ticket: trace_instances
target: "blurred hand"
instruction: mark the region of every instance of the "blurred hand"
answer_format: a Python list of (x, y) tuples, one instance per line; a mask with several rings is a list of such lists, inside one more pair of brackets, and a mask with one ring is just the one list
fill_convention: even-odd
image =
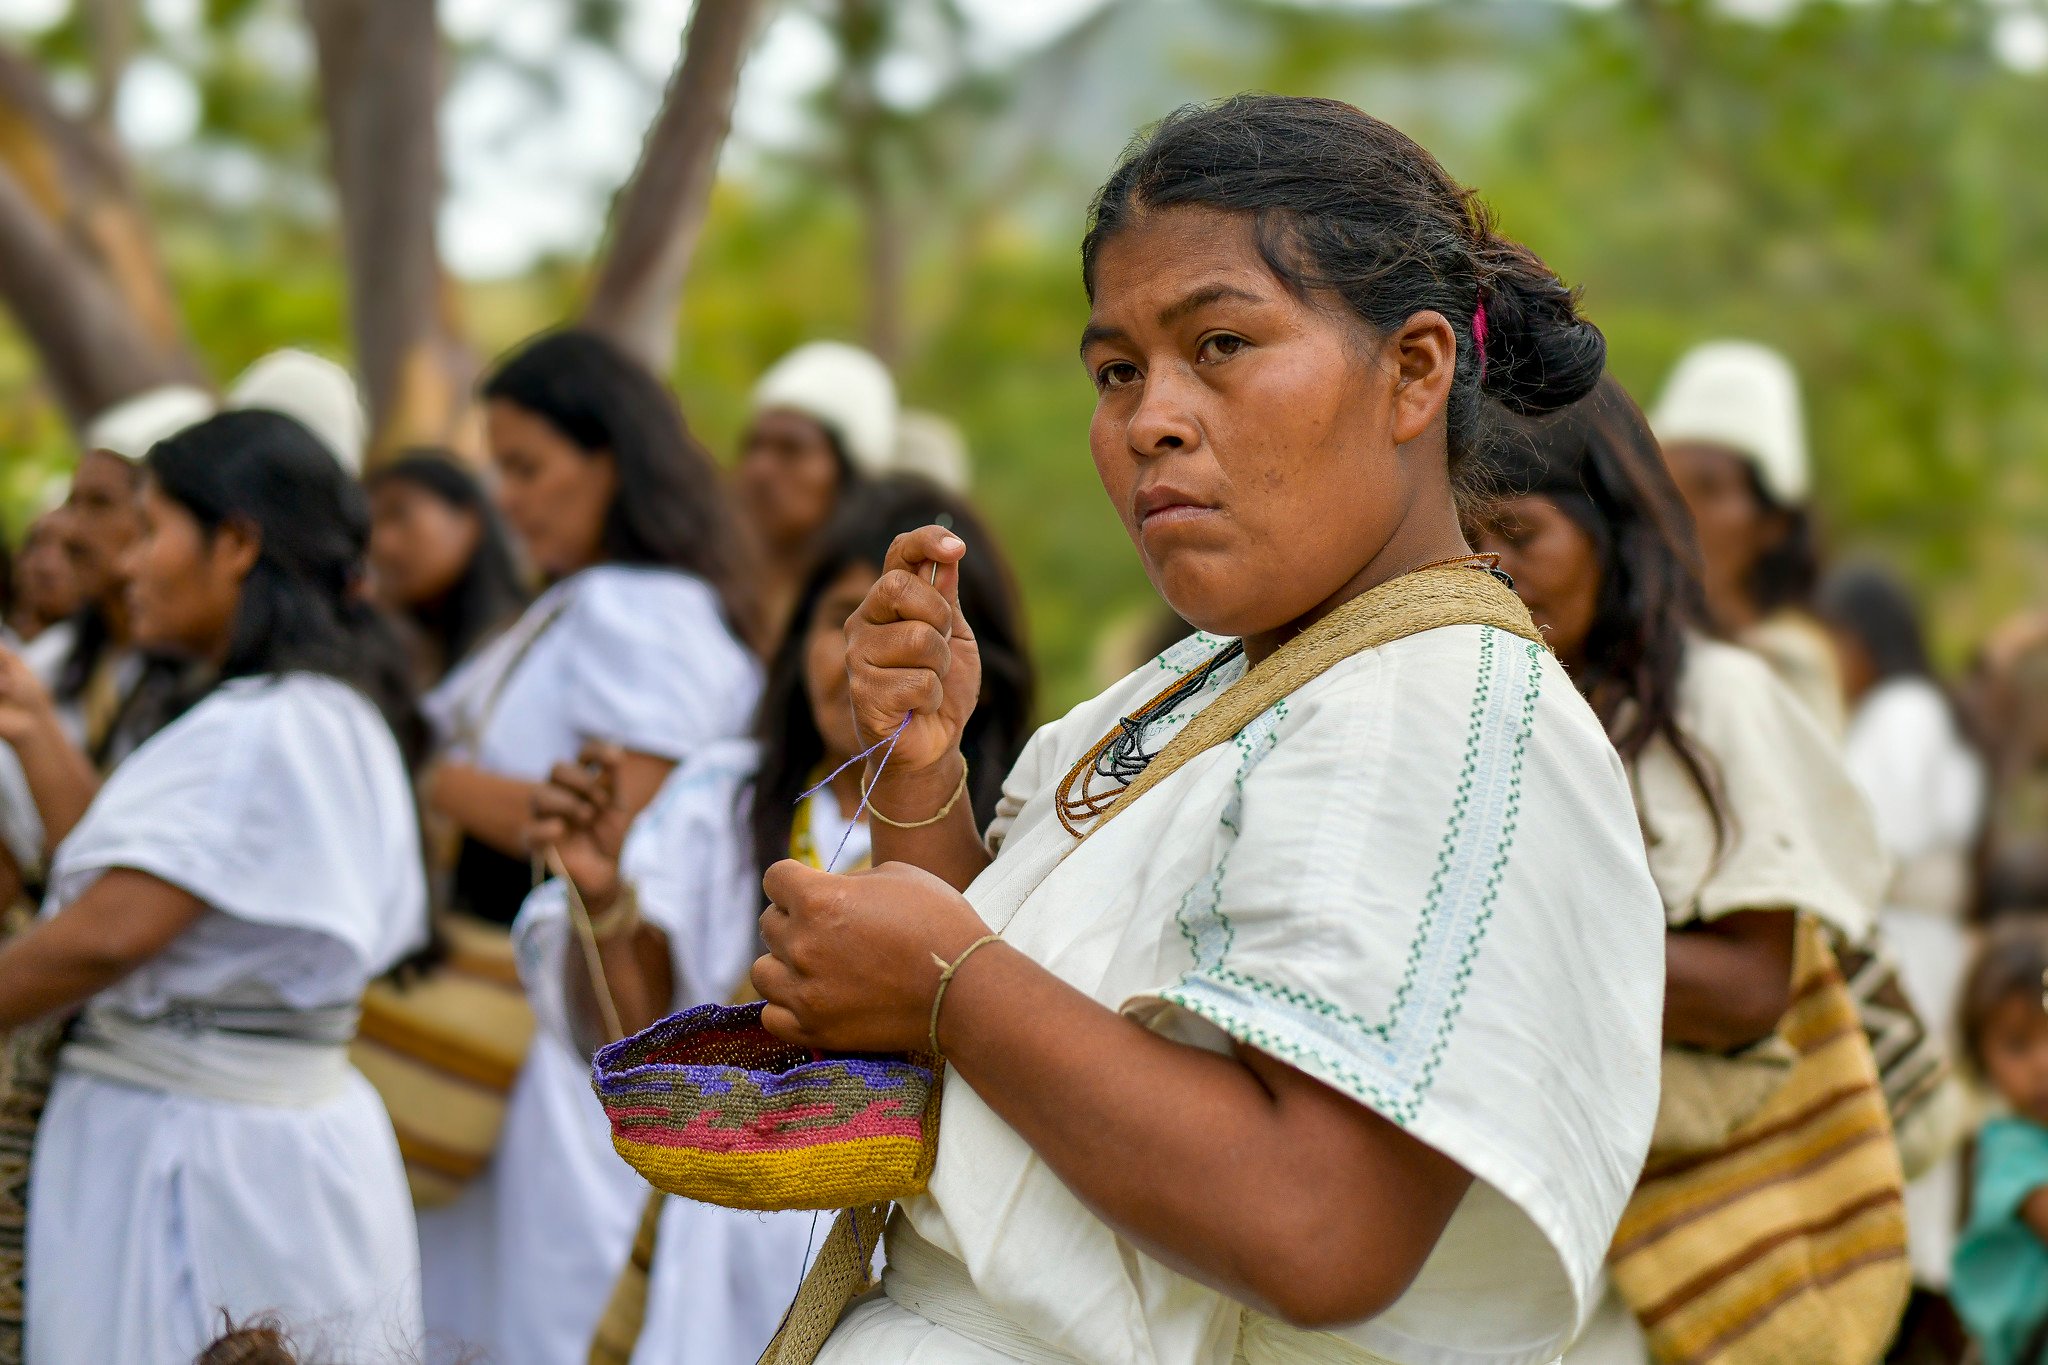
[(556, 764), (546, 781), (532, 792), (532, 818), (525, 833), (528, 847), (542, 853), (552, 844), (592, 914), (599, 913), (613, 902), (618, 894), (620, 853), (632, 819), (619, 797), (619, 768), (624, 754), (614, 745), (595, 742), (585, 745), (575, 763)]
[(36, 674), (20, 656), (0, 647), (0, 740), (18, 747), (24, 742), (51, 735), (61, 735), (62, 728), (51, 697)]
[(762, 1025), (786, 1041), (817, 1048), (848, 1051), (924, 1050), (928, 1045), (931, 1006), (943, 966), (989, 931), (965, 897), (935, 876), (906, 864), (892, 863), (864, 872), (838, 876), (785, 860), (770, 868), (763, 881), (771, 903), (759, 922), (768, 954), (756, 961), (751, 980), (767, 1002)]
[(890, 757), (889, 771), (908, 774), (935, 767), (957, 750), (964, 727), (978, 700), (981, 673), (977, 642), (958, 605), (959, 564), (968, 548), (958, 536), (942, 527), (928, 526), (897, 537), (887, 555), (882, 575), (847, 625), (848, 668), (855, 722), (865, 745), (891, 735), (910, 713), (911, 719)]

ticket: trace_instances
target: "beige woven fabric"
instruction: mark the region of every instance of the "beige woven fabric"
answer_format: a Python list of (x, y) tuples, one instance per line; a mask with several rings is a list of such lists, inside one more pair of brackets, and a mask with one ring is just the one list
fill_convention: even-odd
[[(1487, 625), (1540, 644), (1544, 642), (1521, 599), (1502, 581), (1469, 565), (1445, 565), (1397, 577), (1336, 608), (1260, 662), (1201, 711), (1167, 745), (1088, 832), (1099, 830), (1130, 804), (1208, 749), (1227, 743), (1252, 720), (1347, 658), (1428, 630), (1459, 625)], [(811, 1365), (851, 1299), (869, 1285), (867, 1261), (860, 1259), (863, 1246), (871, 1254), (888, 1210), (879, 1205), (841, 1213), (786, 1319), (757, 1365)], [(855, 1238), (856, 1220), (873, 1214), (873, 1234)]]

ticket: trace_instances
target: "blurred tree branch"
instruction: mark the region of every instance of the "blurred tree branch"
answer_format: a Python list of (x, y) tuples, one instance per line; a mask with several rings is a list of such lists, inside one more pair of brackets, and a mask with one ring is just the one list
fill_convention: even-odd
[(705, 223), (719, 154), (729, 130), (740, 70), (763, 13), (762, 0), (698, 0), (683, 41), (682, 53), (657, 116), (647, 133), (638, 165), (616, 198), (582, 321), (626, 349), (659, 376), (666, 374), (674, 357), (678, 306), (688, 265)]
[(65, 113), (56, 103), (41, 72), (18, 52), (0, 47), (0, 294), (42, 355), (55, 394), (74, 428), (103, 408), (157, 383), (200, 378), (126, 158), (107, 129)]
[(437, 131), (442, 82), (441, 47), (434, 0), (304, 0), (307, 19), (314, 35), (331, 170), (339, 201), (356, 366), (370, 415), (372, 462), (413, 444), (456, 443), (477, 364), (460, 335), (453, 292), (442, 265), (434, 232), (442, 187)]

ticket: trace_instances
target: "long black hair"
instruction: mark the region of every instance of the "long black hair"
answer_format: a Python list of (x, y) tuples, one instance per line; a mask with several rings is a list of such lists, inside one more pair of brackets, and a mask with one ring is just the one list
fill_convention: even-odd
[(825, 751), (804, 683), (810, 620), (827, 589), (853, 565), (867, 565), (878, 573), (895, 536), (946, 518), (971, 549), (960, 568), (959, 599), (978, 644), (982, 678), (980, 696), (960, 744), (969, 764), (970, 794), (978, 825), (991, 819), (1005, 778), (1029, 736), (1035, 685), (1014, 580), (996, 542), (972, 508), (962, 499), (919, 477), (898, 475), (867, 483), (846, 499), (822, 533), (815, 559), (796, 599), (789, 629), (770, 662), (756, 728), (762, 751), (750, 815), (753, 853), (762, 870), (788, 855), (795, 802), (812, 782)]
[(1642, 412), (1616, 380), (1604, 374), (1588, 396), (1554, 415), (1515, 419), (1497, 446), (1492, 471), (1501, 496), (1537, 496), (1551, 502), (1592, 540), (1599, 560), (1600, 583), (1593, 620), (1574, 679), (1626, 763), (1633, 765), (1655, 739), (1667, 740), (1722, 825), (1722, 804), (1709, 765), (1678, 724), (1679, 699), (1690, 637), (1706, 630), (1707, 614), (1697, 545), (1689, 513)]
[(1874, 683), (1902, 677), (1933, 678), (1933, 671), (1914, 601), (1904, 586), (1889, 571), (1872, 564), (1853, 564), (1837, 570), (1826, 579), (1816, 601), (1817, 613), (1823, 621), (1856, 639), (1871, 662)]
[(247, 527), (259, 544), (258, 558), (242, 584), (227, 651), (214, 681), (291, 672), (319, 673), (351, 684), (379, 707), (410, 760), (419, 754), (422, 733), (413, 704), (403, 652), (387, 624), (368, 603), (361, 588), (370, 521), (367, 497), (322, 441), (294, 419), (272, 410), (226, 411), (152, 446), (144, 464), (160, 493), (190, 514), (208, 537), (229, 523)]
[(758, 638), (756, 608), (745, 574), (737, 523), (711, 457), (691, 433), (673, 396), (643, 367), (606, 339), (585, 330), (565, 329), (540, 334), (502, 362), (481, 386), (484, 399), (505, 401), (543, 420), (585, 453), (611, 455), (618, 485), (603, 526), (601, 552), (605, 562), (675, 568), (701, 577), (718, 595), (729, 625), (745, 640)]
[[(1249, 215), (1265, 265), (1300, 296), (1331, 294), (1378, 335), (1393, 332), (1419, 311), (1435, 310), (1452, 326), (1459, 349), (1446, 411), (1449, 464), (1454, 487), (1467, 498), (1478, 488), (1497, 409), (1526, 414), (1549, 412), (1589, 393), (1605, 365), (1605, 338), (1578, 311), (1578, 296), (1527, 248), (1497, 233), (1487, 206), (1453, 180), (1433, 156), (1397, 129), (1336, 100), (1243, 94), (1214, 103), (1184, 106), (1135, 139), (1096, 196), (1082, 250), (1084, 284), (1092, 300), (1101, 245), (1149, 209), (1196, 206)], [(1484, 346), (1474, 336), (1483, 307)]]
[(369, 493), (392, 484), (409, 485), (474, 518), (480, 530), (476, 548), (461, 573), (439, 601), (411, 606), (405, 612), (433, 641), (440, 654), (440, 669), (449, 671), (487, 638), (517, 617), (529, 598), (507, 531), (476, 475), (444, 451), (422, 449), (408, 452), (369, 474), (364, 485)]

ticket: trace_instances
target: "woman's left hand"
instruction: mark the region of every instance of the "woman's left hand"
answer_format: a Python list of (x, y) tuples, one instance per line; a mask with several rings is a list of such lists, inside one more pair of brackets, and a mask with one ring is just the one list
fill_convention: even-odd
[(931, 1004), (944, 966), (989, 931), (965, 897), (937, 877), (906, 864), (886, 864), (866, 872), (833, 875), (787, 860), (770, 867), (763, 884), (771, 903), (760, 919), (761, 933), (769, 952), (755, 962), (751, 981), (767, 1002), (762, 1025), (786, 1041), (815, 1048), (862, 1052), (924, 1050), (928, 1045)]

